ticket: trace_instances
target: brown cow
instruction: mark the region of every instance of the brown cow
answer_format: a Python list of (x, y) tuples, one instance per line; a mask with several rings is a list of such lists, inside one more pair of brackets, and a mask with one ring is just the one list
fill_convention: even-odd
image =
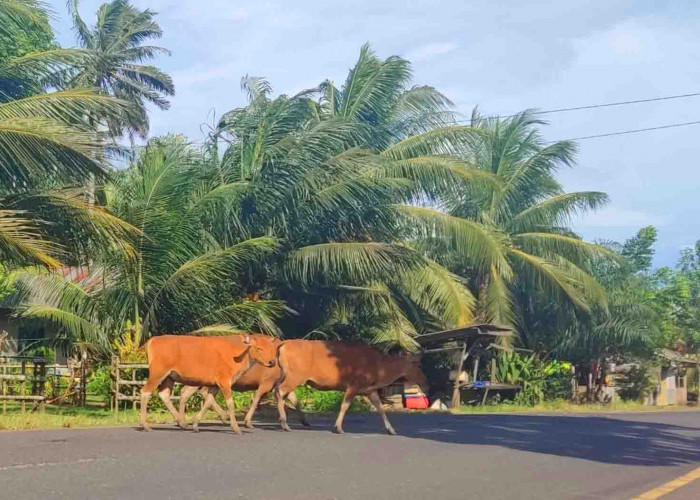
[[(253, 428), (252, 420), (257, 407), (262, 397), (272, 390), (275, 384), (281, 378), (281, 372), (278, 365), (268, 367), (261, 364), (255, 364), (252, 368), (241, 375), (234, 384), (232, 389), (238, 391), (256, 391), (253, 400), (244, 420), (244, 425), (248, 428)], [(219, 389), (215, 387), (206, 387), (200, 388), (193, 386), (187, 386), (180, 392), (179, 415), (179, 422), (185, 422), (186, 403), (191, 396), (199, 390), (205, 397), (204, 407), (199, 412), (204, 412), (212, 406), (224, 423), (229, 417), (216, 402), (214, 397)], [(301, 422), (304, 426), (310, 426), (301, 408), (294, 392), (290, 392), (287, 396), (287, 400), (292, 404), (300, 416)], [(281, 345), (278, 339), (264, 335), (251, 335), (251, 338), (256, 338), (258, 342), (269, 343), (275, 350)]]
[(278, 361), (284, 376), (276, 389), (281, 427), (286, 431), (291, 430), (287, 424), (284, 398), (298, 386), (305, 383), (322, 390), (344, 390), (345, 394), (333, 431), (342, 434), (342, 425), (344, 416), (356, 394), (367, 396), (382, 417), (387, 432), (392, 435), (396, 434), (382, 407), (378, 390), (402, 379), (409, 383), (417, 384), (426, 392), (427, 382), (421, 370), (419, 358), (415, 356), (395, 355), (385, 355), (364, 344), (346, 344), (338, 342), (298, 340), (290, 340), (283, 343), (278, 352)]
[[(145, 345), (149, 363), (149, 377), (141, 392), (140, 423), (144, 430), (151, 430), (146, 421), (148, 401), (153, 391), (158, 388), (160, 397), (180, 426), (184, 426), (170, 399), (173, 387), (175, 382), (195, 386), (215, 386), (221, 390), (226, 401), (233, 431), (238, 434), (242, 433), (235, 420), (231, 387), (238, 377), (257, 362), (267, 366), (275, 366), (276, 349), (247, 335), (219, 337), (205, 337), (166, 335), (151, 338)], [(197, 424), (203, 413), (194, 418)]]

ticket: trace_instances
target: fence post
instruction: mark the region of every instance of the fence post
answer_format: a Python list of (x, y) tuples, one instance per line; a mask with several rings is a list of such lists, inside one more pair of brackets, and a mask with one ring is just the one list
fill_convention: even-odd
[(131, 388), (132, 404), (132, 410), (136, 410), (137, 403), (135, 398), (134, 398), (136, 391), (136, 374), (137, 370), (133, 367), (131, 371), (132, 373), (132, 381), (133, 383)]
[(117, 356), (113, 356), (112, 359), (114, 374), (114, 412), (118, 414), (119, 396), (119, 391), (120, 389), (119, 384), (120, 379), (119, 368), (119, 359)]
[(40, 360), (34, 359), (34, 369), (32, 385), (32, 394), (45, 397), (39, 401), (37, 407), (38, 411), (42, 413), (45, 411), (45, 400), (46, 370), (46, 360)]
[[(2, 374), (3, 376), (0, 382), (2, 385), (2, 396), (6, 396), (6, 381), (4, 377), (5, 374), (6, 376), (6, 367), (3, 362), (2, 370)], [(7, 413), (6, 412), (6, 401), (7, 400), (3, 399), (3, 414)]]
[[(21, 360), (21, 374), (22, 376), (20, 380), (20, 395), (25, 397), (26, 393), (25, 388), (26, 366), (26, 360)], [(26, 404), (24, 399), (22, 397), (21, 402), (21, 408), (23, 414), (26, 410)]]

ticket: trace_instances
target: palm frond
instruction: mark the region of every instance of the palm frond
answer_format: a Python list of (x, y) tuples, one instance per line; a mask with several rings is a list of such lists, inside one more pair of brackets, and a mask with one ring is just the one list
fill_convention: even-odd
[(446, 328), (454, 328), (471, 324), (474, 318), (475, 299), (462, 279), (452, 273), (436, 262), (429, 260), (423, 268), (408, 273), (400, 278), (399, 287), (420, 307), (443, 323)]
[(615, 252), (603, 246), (592, 243), (586, 242), (578, 238), (554, 233), (536, 232), (530, 232), (517, 234), (512, 237), (514, 243), (520, 247), (525, 251), (546, 258), (551, 258), (554, 256), (560, 256), (576, 262), (583, 262), (588, 259), (599, 258), (604, 258), (616, 261), (620, 261), (620, 256)]
[(499, 275), (495, 269), (491, 269), (485, 289), (481, 291), (479, 309), (484, 312), (486, 321), (497, 325), (509, 327), (515, 326), (514, 301), (512, 294), (507, 284)]
[(289, 314), (295, 314), (295, 312), (286, 306), (285, 302), (278, 300), (259, 300), (257, 301), (244, 301), (234, 304), (218, 308), (201, 316), (197, 321), (200, 324), (204, 324), (214, 321), (232, 324), (247, 331), (259, 331), (266, 334), (279, 337), (282, 337), (282, 332), (277, 325), (276, 321), (283, 316)]
[(538, 281), (540, 286), (554, 294), (560, 294), (568, 299), (577, 307), (585, 311), (590, 311), (593, 304), (597, 301), (604, 300), (604, 292), (602, 288), (592, 277), (564, 259), (559, 258), (555, 260), (544, 259), (511, 247), (509, 254), (519, 262), (525, 265), (525, 269)]
[(376, 280), (380, 277), (389, 277), (399, 272), (408, 270), (421, 265), (421, 258), (406, 247), (377, 242), (338, 242), (314, 245), (303, 247), (291, 252), (287, 269), (288, 276), (292, 281), (308, 285), (312, 283), (343, 284), (361, 284)]
[(35, 0), (0, 0), (0, 35), (4, 36), (12, 34), (12, 28), (21, 29), (28, 29), (27, 23), (38, 25), (48, 24), (47, 8), (45, 3)]
[(85, 319), (74, 313), (55, 307), (38, 305), (27, 307), (20, 312), (20, 317), (25, 318), (29, 318), (45, 322), (53, 325), (61, 330), (74, 342), (84, 342), (103, 347), (109, 347), (109, 342), (101, 328), (97, 325)]
[(436, 128), (423, 133), (406, 138), (382, 151), (381, 155), (389, 159), (400, 160), (434, 155), (451, 156), (459, 156), (469, 151), (469, 148), (473, 146), (483, 134), (482, 130), (468, 126), (453, 125)]
[(421, 236), (428, 238), (444, 238), (450, 244), (451, 248), (467, 261), (483, 269), (495, 268), (501, 277), (507, 280), (512, 276), (512, 271), (503, 251), (507, 248), (507, 237), (490, 227), (467, 219), (452, 216), (431, 208), (402, 205), (395, 208), (418, 224)]
[(509, 230), (516, 232), (528, 232), (534, 227), (538, 227), (550, 225), (563, 225), (570, 221), (573, 216), (591, 210), (595, 210), (605, 205), (609, 199), (606, 193), (599, 192), (572, 192), (554, 196), (527, 208), (514, 216), (508, 223)]
[(200, 336), (220, 336), (239, 335), (249, 333), (230, 324), (212, 324), (197, 329), (191, 332), (191, 335)]
[(32, 262), (39, 263), (51, 267), (59, 267), (60, 263), (54, 256), (59, 249), (57, 245), (45, 239), (34, 221), (24, 217), (25, 212), (14, 210), (0, 210), (0, 254), (4, 260), (22, 264)]

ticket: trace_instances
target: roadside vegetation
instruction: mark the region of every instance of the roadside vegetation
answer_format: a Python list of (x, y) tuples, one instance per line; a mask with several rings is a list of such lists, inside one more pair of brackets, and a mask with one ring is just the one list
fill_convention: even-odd
[[(106, 1), (91, 19), (81, 16), (78, 0), (67, 3), (76, 34), (76, 47), (62, 47), (55, 41), (43, 4), (32, 0), (0, 0), (0, 269), (0, 300), (16, 322), (46, 334), (45, 343), (21, 345), (24, 354), (80, 353), (93, 359), (90, 391), (103, 397), (110, 384), (105, 366), (113, 353), (128, 361), (144, 358), (139, 348), (151, 335), (251, 331), (290, 338), (316, 338), (367, 342), (385, 350), (417, 351), (416, 334), (485, 322), (511, 327), (517, 335), (496, 362), (494, 375), (486, 365), (478, 377), (523, 386), (513, 405), (487, 406), (473, 412), (547, 408), (570, 396), (570, 365), (586, 369), (610, 361), (635, 365), (623, 397), (636, 402), (648, 395), (659, 368), (654, 354), (662, 347), (698, 357), (700, 346), (700, 244), (683, 252), (675, 268), (652, 269), (656, 229), (650, 225), (625, 242), (585, 241), (571, 227), (576, 217), (606, 206), (605, 192), (566, 192), (557, 179), (559, 169), (576, 168), (577, 144), (570, 141), (548, 142), (543, 135), (546, 124), (533, 109), (505, 118), (492, 118), (475, 109), (467, 120), (439, 90), (413, 81), (410, 62), (400, 57), (381, 58), (366, 44), (343, 82), (324, 81), (293, 96), (275, 94), (272, 83), (261, 77), (244, 76), (240, 84), (247, 104), (224, 113), (200, 144), (181, 135), (149, 136), (148, 103), (166, 110), (178, 84), (156, 65), (169, 52), (156, 44), (162, 33), (155, 13), (122, 0)], [(62, 414), (0, 416), (0, 428), (71, 422), (112, 422), (106, 411), (68, 410)], [(337, 397), (313, 395), (317, 412), (331, 408)], [(66, 270), (87, 269), (78, 280)], [(512, 347), (526, 350), (527, 354), (513, 354)], [(132, 418), (127, 412), (114, 425)]]

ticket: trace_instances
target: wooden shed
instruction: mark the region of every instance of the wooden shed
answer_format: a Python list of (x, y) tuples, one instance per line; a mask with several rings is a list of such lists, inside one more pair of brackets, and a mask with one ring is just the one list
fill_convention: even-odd
[(688, 379), (687, 374), (687, 370), (693, 368), (697, 369), (700, 362), (700, 360), (680, 352), (668, 349), (661, 349), (655, 353), (657, 358), (661, 361), (661, 367), (659, 381), (655, 393), (656, 393), (655, 404), (660, 406), (673, 405), (686, 405), (688, 401), (687, 392)]
[[(511, 329), (492, 324), (480, 323), (449, 330), (429, 333), (417, 336), (416, 340), (422, 348), (424, 353), (453, 352), (455, 356), (454, 377), (450, 407), (458, 407), (461, 403), (461, 389), (469, 385), (469, 378), (464, 372), (467, 361), (471, 359), (472, 379), (471, 385), (475, 381), (479, 366), (479, 359), (485, 351), (494, 345), (494, 341), (500, 337), (509, 337), (513, 335)], [(484, 387), (486, 396), (488, 392), (488, 387)]]

